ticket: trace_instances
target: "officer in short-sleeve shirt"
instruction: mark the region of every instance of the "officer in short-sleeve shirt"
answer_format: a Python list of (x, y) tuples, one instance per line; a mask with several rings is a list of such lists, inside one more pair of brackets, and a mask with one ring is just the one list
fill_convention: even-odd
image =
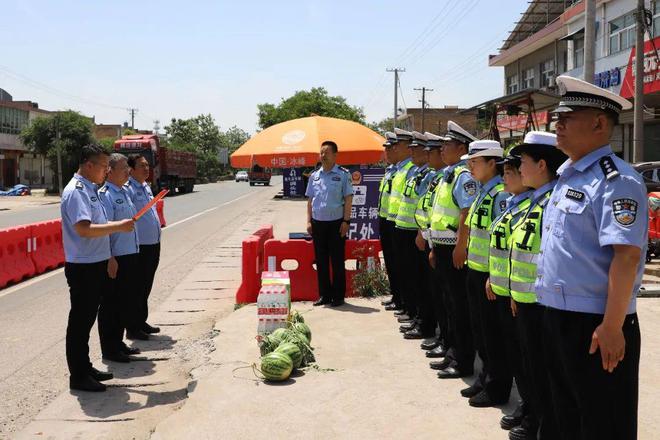
[(559, 179), (544, 215), (536, 292), (538, 301), (546, 307), (544, 317), (544, 337), (550, 382), (558, 425), (563, 438), (604, 439), (635, 439), (637, 434), (638, 381), (640, 348), (640, 334), (635, 298), (640, 286), (644, 267), (648, 225), (646, 190), (641, 178), (630, 165), (613, 154), (609, 140), (619, 112), (631, 108), (630, 102), (604, 89), (571, 77), (560, 76), (557, 80), (562, 96), (559, 107), (553, 111), (558, 115), (557, 127), (558, 147), (570, 157), (558, 171)]
[(100, 381), (111, 379), (112, 374), (99, 371), (92, 367), (89, 357), (89, 335), (103, 297), (109, 294), (110, 278), (115, 276), (117, 268), (116, 263), (111, 258), (109, 234), (122, 231), (129, 232), (133, 230), (133, 220), (109, 222), (97, 191), (98, 185), (103, 182), (107, 174), (109, 161), (107, 153), (99, 146), (91, 145), (82, 147), (79, 170), (63, 190), (61, 202), (62, 230), (65, 259), (65, 275), (69, 286), (71, 303), (66, 334), (66, 355), (70, 376), (70, 389), (87, 391), (104, 391), (106, 387)]
[[(345, 274), (345, 242), (349, 227), (353, 191), (350, 173), (345, 169), (336, 165), (337, 146), (334, 142), (326, 141), (321, 146), (321, 155), (322, 166), (311, 174), (306, 191), (308, 199), (308, 231), (312, 235), (317, 265), (317, 275), (320, 298), (314, 305), (330, 304), (334, 306), (338, 306), (344, 303), (346, 285)], [(331, 261), (333, 277), (331, 281), (329, 271), (329, 261)]]

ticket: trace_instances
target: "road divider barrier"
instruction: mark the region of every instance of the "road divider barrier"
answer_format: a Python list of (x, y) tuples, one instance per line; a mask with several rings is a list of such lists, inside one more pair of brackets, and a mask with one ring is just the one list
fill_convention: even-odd
[(31, 257), (34, 240), (31, 234), (31, 225), (16, 227), (0, 230), (0, 289), (11, 283), (17, 283), (28, 277), (35, 275), (36, 271), (34, 263)]
[(41, 222), (30, 225), (33, 244), (30, 255), (35, 267), (37, 275), (64, 265), (65, 260), (62, 239), (62, 233), (61, 220), (53, 220), (51, 221)]
[(241, 266), (242, 276), (242, 282), (236, 294), (236, 303), (240, 304), (256, 302), (259, 291), (261, 287), (261, 274), (265, 269), (264, 245), (266, 241), (273, 238), (273, 225), (265, 225), (242, 241), (242, 262)]

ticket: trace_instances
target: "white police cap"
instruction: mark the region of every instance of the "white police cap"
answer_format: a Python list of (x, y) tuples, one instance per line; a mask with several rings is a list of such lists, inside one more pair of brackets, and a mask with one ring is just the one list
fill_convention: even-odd
[(434, 148), (440, 148), (444, 142), (450, 140), (450, 138), (436, 135), (429, 132), (425, 132), (424, 134), (427, 140), (425, 151), (429, 151)]
[(632, 103), (626, 99), (608, 90), (582, 80), (566, 75), (561, 75), (555, 78), (561, 97), (558, 107), (554, 109), (551, 113), (560, 113), (571, 112), (587, 108), (593, 108), (611, 112), (617, 115), (623, 110), (628, 110), (632, 108)]
[(448, 121), (447, 125), (448, 131), (446, 134), (446, 136), (461, 143), (468, 144), (473, 141), (477, 140), (477, 138), (469, 133), (458, 124), (453, 121)]
[(553, 133), (542, 131), (529, 131), (524, 138), (523, 143), (511, 149), (510, 154), (518, 156), (524, 151), (533, 149), (538, 151), (544, 149), (557, 149), (557, 136)]
[(398, 141), (397, 136), (395, 133), (391, 132), (386, 132), (385, 135), (386, 140), (383, 145), (387, 148), (392, 146), (396, 144)]
[(394, 128), (394, 133), (396, 134), (398, 141), (411, 141), (413, 137), (413, 136), (412, 132), (404, 130), (398, 128)]
[(492, 140), (477, 140), (469, 143), (469, 153), (465, 155), (461, 156), (461, 160), (466, 160), (471, 158), (480, 157), (493, 157), (502, 158), (504, 155), (504, 151), (499, 142)]
[(425, 135), (419, 132), (413, 130), (412, 134), (413, 138), (411, 144), (408, 146), (412, 148), (415, 147), (426, 147), (427, 145), (427, 139)]

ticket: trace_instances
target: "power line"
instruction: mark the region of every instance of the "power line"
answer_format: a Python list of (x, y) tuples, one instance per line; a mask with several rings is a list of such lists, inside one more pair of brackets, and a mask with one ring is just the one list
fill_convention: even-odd
[(426, 100), (426, 92), (429, 92), (435, 90), (433, 89), (428, 88), (424, 87), (420, 87), (422, 88), (414, 88), (415, 91), (421, 91), (422, 93), (422, 99), (419, 101), (422, 103), (421, 114), (421, 132), (423, 133), (425, 130), (425, 111), (427, 103)]

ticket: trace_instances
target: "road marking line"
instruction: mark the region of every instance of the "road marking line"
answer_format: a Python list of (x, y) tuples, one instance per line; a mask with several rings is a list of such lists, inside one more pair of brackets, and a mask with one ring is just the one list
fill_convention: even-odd
[[(30, 286), (46, 279), (50, 278), (63, 272), (65, 268), (60, 268), (35, 277), (6, 289), (0, 290), (0, 298), (6, 296), (19, 290)], [(223, 203), (215, 207), (207, 209), (184, 219), (167, 226), (163, 231), (167, 230), (181, 224), (200, 216), (218, 209), (222, 207), (254, 194), (249, 193), (234, 199)]]

